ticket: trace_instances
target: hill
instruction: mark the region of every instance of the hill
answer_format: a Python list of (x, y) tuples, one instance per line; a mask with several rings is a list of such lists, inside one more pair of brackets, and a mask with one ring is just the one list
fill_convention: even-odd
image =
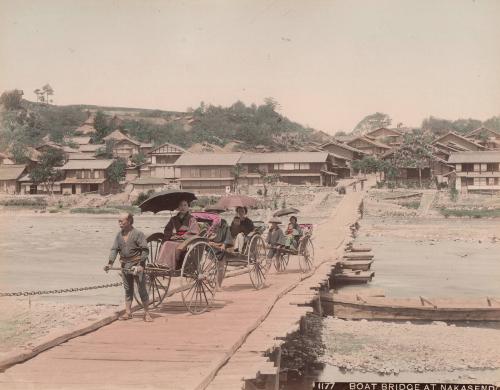
[(118, 128), (142, 142), (151, 142), (156, 145), (169, 142), (188, 148), (192, 146), (209, 144), (224, 151), (245, 150), (277, 151), (296, 150), (310, 150), (331, 139), (329, 135), (292, 121), (277, 112), (277, 102), (268, 98), (264, 104), (247, 106), (241, 102), (237, 102), (229, 107), (214, 106), (201, 103), (199, 107), (183, 112), (152, 109), (82, 105), (56, 106), (22, 100), (18, 107), (0, 111), (0, 149), (4, 149), (8, 144), (19, 143), (32, 146), (41, 142), (42, 138), (48, 135), (54, 141), (61, 142), (65, 136), (71, 135), (90, 116), (99, 116), (99, 123), (95, 126), (101, 128), (104, 135)]

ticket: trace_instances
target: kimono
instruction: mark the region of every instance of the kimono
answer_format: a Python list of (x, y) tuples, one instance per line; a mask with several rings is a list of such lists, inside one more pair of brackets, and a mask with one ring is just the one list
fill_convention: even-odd
[(290, 223), (285, 233), (286, 235), (285, 242), (285, 246), (288, 248), (297, 249), (298, 242), (303, 233), (299, 225)]
[[(240, 220), (240, 217), (235, 217), (230, 227), (231, 234), (234, 239), (234, 250), (243, 253), (247, 235), (255, 229), (254, 224), (250, 219), (246, 217)], [(239, 220), (239, 224), (234, 222)]]
[[(200, 230), (196, 220), (189, 212), (182, 215), (179, 213), (170, 219), (164, 230), (164, 241), (161, 246), (157, 259), (157, 263), (168, 267), (173, 270), (175, 270), (179, 261), (182, 250), (185, 249), (184, 241), (188, 238), (199, 234)], [(174, 241), (170, 240), (174, 234), (181, 239)]]
[(268, 254), (268, 258), (270, 259), (274, 257), (278, 252), (279, 248), (285, 244), (285, 237), (283, 231), (278, 227), (273, 229), (273, 228), (269, 230), (266, 241), (267, 243), (270, 247)]
[[(215, 243), (220, 244), (224, 244), (226, 248), (233, 244), (233, 239), (231, 234), (230, 229), (226, 221), (223, 219), (219, 225), (216, 228), (213, 234), (209, 236), (209, 241)], [(223, 249), (217, 248), (213, 248), (218, 260), (223, 260), (225, 252)]]

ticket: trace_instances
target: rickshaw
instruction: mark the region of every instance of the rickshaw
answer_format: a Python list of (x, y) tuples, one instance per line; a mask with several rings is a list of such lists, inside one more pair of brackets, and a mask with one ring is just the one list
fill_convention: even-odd
[[(277, 272), (284, 272), (288, 265), (291, 256), (297, 256), (299, 261), (299, 267), (302, 273), (308, 272), (312, 269), (314, 262), (314, 247), (312, 242), (313, 226), (312, 224), (299, 224), (303, 234), (301, 236), (296, 244), (296, 249), (290, 248), (280, 247), (273, 259), (273, 263)], [(297, 214), (300, 210), (292, 208), (280, 209), (272, 215), (275, 217), (279, 217)]]
[[(223, 271), (225, 275), (230, 266), (234, 271), (245, 270), (248, 272), (251, 282), (255, 289), (259, 289), (263, 287), (265, 283), (265, 275), (269, 269), (270, 265), (266, 257), (266, 246), (264, 241), (262, 235), (266, 227), (264, 223), (260, 221), (254, 221), (255, 229), (247, 237), (247, 242), (242, 253), (236, 253), (229, 249), (224, 252), (225, 266)], [(200, 212), (193, 212), (192, 215), (196, 218), (199, 223), (205, 223), (209, 225), (205, 235), (207, 239), (212, 231), (215, 231), (216, 226), (219, 224), (222, 218), (218, 212), (225, 210), (214, 208), (210, 211)]]
[[(218, 259), (215, 251), (209, 243), (208, 237), (211, 228), (215, 227), (215, 222), (220, 221), (220, 216), (213, 213), (199, 213), (193, 212), (192, 215), (200, 222), (205, 223), (210, 226), (199, 235), (191, 237), (185, 240), (180, 266), (174, 270), (168, 268), (157, 261), (164, 238), (164, 232), (155, 233), (147, 237), (149, 249), (149, 257), (144, 270), (151, 306), (155, 308), (162, 304), (168, 293), (172, 278), (180, 277), (180, 287), (175, 289), (180, 291), (184, 305), (188, 311), (195, 315), (205, 312), (210, 306), (214, 299), (216, 290), (218, 267)], [(249, 242), (244, 253), (240, 254), (236, 260), (226, 261), (226, 264), (237, 265), (246, 267), (255, 288), (261, 288), (264, 284), (264, 275), (268, 268), (265, 250), (265, 244), (260, 231), (256, 231), (251, 233)], [(193, 201), (197, 198), (193, 193), (182, 191), (163, 191), (150, 197), (139, 206), (143, 212), (150, 211), (155, 213), (165, 210), (174, 211), (181, 200)], [(142, 305), (137, 289), (134, 289), (134, 295), (138, 304)]]
[[(217, 256), (205, 237), (199, 236), (194, 236), (185, 240), (183, 245), (184, 249), (181, 255), (180, 266), (173, 270), (156, 262), (164, 239), (164, 232), (158, 232), (147, 237), (149, 249), (149, 257), (144, 270), (144, 275), (150, 299), (151, 306), (158, 307), (167, 296), (172, 278), (180, 278), (180, 285), (176, 290), (180, 291), (184, 305), (188, 311), (194, 314), (199, 314), (204, 312), (210, 307), (215, 295), (217, 279)], [(139, 206), (142, 211), (151, 211), (155, 213), (165, 210), (175, 210), (180, 201), (185, 200), (189, 202), (196, 199), (195, 195), (189, 192), (181, 191), (163, 191), (150, 197)], [(137, 291), (134, 291), (136, 301), (141, 305), (141, 301)]]

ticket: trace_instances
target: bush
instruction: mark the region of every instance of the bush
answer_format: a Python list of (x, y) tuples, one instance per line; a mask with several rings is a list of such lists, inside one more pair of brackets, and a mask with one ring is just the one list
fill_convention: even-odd
[(153, 195), (155, 191), (151, 189), (145, 193), (146, 192), (141, 192), (133, 203), (134, 206), (138, 206), (139, 205), (146, 200), (152, 195)]
[(459, 192), (458, 191), (456, 188), (450, 188), (450, 197), (451, 201), (456, 202), (458, 199)]
[(43, 208), (47, 206), (47, 201), (43, 198), (10, 198), (12, 199), (7, 199), (0, 201), (0, 204), (6, 206), (29, 207)]
[(443, 216), (447, 217), (451, 216), (458, 217), (481, 218), (485, 217), (486, 218), (491, 218), (500, 217), (500, 209), (453, 209), (443, 208), (439, 210)]
[(212, 205), (216, 203), (218, 199), (218, 197), (212, 196), (201, 196), (196, 199), (196, 200), (192, 202), (191, 206), (196, 207), (204, 208), (208, 206)]
[(79, 213), (98, 214), (118, 214), (122, 211), (121, 210), (114, 208), (75, 208), (70, 210), (70, 213)]
[(262, 196), (263, 194), (263, 193), (262, 189), (258, 189), (257, 191), (257, 195), (258, 195)]

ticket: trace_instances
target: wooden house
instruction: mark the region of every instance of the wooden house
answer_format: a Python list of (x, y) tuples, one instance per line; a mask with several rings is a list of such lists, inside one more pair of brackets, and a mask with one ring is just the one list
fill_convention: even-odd
[(174, 164), (182, 154), (186, 153), (186, 150), (178, 146), (169, 143), (165, 143), (153, 149), (149, 153), (151, 161), (149, 165), (151, 177), (166, 179), (176, 179), (180, 177), (179, 168), (176, 168)]
[(18, 181), (21, 177), (27, 173), (26, 165), (19, 165), (14, 164), (10, 165), (0, 165), (0, 193), (9, 194), (16, 194), (20, 193), (20, 184)]
[(191, 190), (203, 193), (225, 193), (227, 188), (233, 188), (234, 182), (234, 170), (240, 159), (242, 153), (183, 153), (174, 164), (175, 168), (179, 169), (180, 175), (178, 179), (182, 189)]
[(454, 148), (455, 150), (466, 151), (480, 151), (485, 149), (485, 147), (479, 144), (472, 140), (453, 132), (449, 132), (444, 135), (433, 141), (433, 146), (438, 144), (448, 146)]
[(262, 171), (271, 175), (276, 174), (279, 178), (279, 182), (295, 185), (307, 185), (330, 186), (334, 185), (337, 174), (332, 170), (333, 166), (333, 157), (327, 152), (287, 152), (265, 153), (243, 153), (238, 163), (241, 165), (240, 182), (247, 185), (257, 185), (262, 184)]
[(111, 187), (108, 179), (107, 170), (112, 164), (114, 160), (95, 160), (69, 160), (61, 169), (64, 173), (65, 178), (61, 182), (61, 190), (62, 194), (79, 194), (92, 192), (96, 193), (105, 194), (110, 192)]
[(362, 136), (355, 138), (347, 143), (347, 145), (362, 151), (368, 155), (379, 157), (390, 150), (391, 147), (378, 141)]
[(107, 136), (102, 139), (105, 141), (113, 141), (113, 156), (118, 158), (122, 158), (128, 160), (134, 155), (140, 154), (140, 149), (141, 143), (131, 138), (124, 134), (119, 130), (115, 130)]
[(335, 141), (330, 141), (320, 146), (320, 150), (328, 152), (332, 158), (332, 171), (338, 175), (338, 178), (344, 178), (351, 177), (352, 173), (351, 164), (353, 160), (361, 159), (367, 154), (362, 151), (345, 144), (340, 143)]
[(448, 163), (454, 165), (456, 174), (456, 181), (455, 183), (456, 189), (463, 193), (470, 191), (500, 191), (500, 151), (470, 151), (464, 152), (451, 153)]
[(496, 149), (500, 149), (500, 132), (498, 132), (482, 126), (482, 127), (478, 128), (467, 134), (467, 138), (468, 138), (479, 144), (483, 146), (487, 149), (495, 150)]
[(401, 144), (403, 140), (403, 135), (399, 130), (383, 127), (370, 131), (364, 134), (364, 136), (372, 140), (375, 140), (384, 144), (392, 147), (397, 146)]
[(75, 134), (80, 135), (87, 136), (91, 136), (98, 131), (94, 128), (94, 123), (95, 115), (89, 113), (89, 115), (86, 121), (80, 126), (76, 129), (74, 131)]

